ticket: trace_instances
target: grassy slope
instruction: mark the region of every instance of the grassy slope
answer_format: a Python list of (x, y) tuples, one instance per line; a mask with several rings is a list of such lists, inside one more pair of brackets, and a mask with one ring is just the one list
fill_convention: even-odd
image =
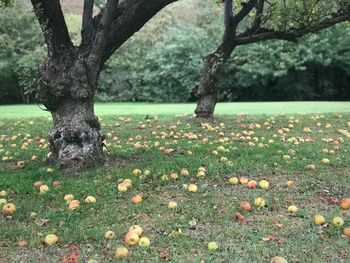
[[(334, 112), (350, 112), (350, 102), (254, 102), (250, 103), (218, 103), (215, 114), (276, 114), (283, 113), (287, 114), (306, 113), (312, 113), (317, 112), (321, 113)], [(162, 104), (140, 103), (96, 103), (95, 110), (98, 115), (120, 115), (139, 114), (143, 115), (150, 114), (160, 114), (164, 115), (169, 114), (192, 114), (196, 104)], [(0, 118), (23, 118), (49, 116), (49, 112), (42, 111), (38, 105), (11, 105), (7, 106), (0, 106)]]
[[(145, 235), (151, 239), (152, 245), (148, 251), (138, 247), (128, 247), (131, 254), (130, 262), (159, 262), (162, 254), (171, 262), (268, 262), (271, 257), (277, 255), (284, 256), (290, 262), (350, 262), (349, 239), (342, 237), (339, 230), (332, 226), (321, 228), (312, 223), (311, 216), (316, 213), (324, 215), (328, 222), (336, 215), (343, 216), (346, 225), (350, 227), (350, 211), (341, 211), (337, 206), (328, 204), (329, 197), (350, 196), (349, 174), (350, 170), (349, 139), (336, 131), (340, 128), (347, 129), (346, 122), (350, 122), (350, 114), (346, 113), (340, 120), (331, 114), (325, 117), (314, 115), (294, 115), (299, 121), (287, 134), (287, 138), (296, 137), (311, 138), (316, 141), (297, 145), (283, 142), (276, 136), (278, 129), (288, 125), (289, 117), (277, 115), (270, 129), (254, 129), (255, 135), (263, 144), (273, 137), (275, 143), (266, 147), (248, 146), (246, 141), (234, 140), (230, 132), (241, 133), (249, 130), (239, 126), (254, 123), (264, 124), (266, 117), (255, 117), (223, 116), (213, 121), (213, 127), (225, 122), (221, 130), (229, 140), (220, 143), (217, 132), (211, 132), (200, 128), (200, 121), (185, 117), (162, 117), (149, 128), (137, 129), (142, 116), (133, 116), (130, 121), (113, 116), (102, 116), (103, 130), (119, 137), (119, 141), (108, 140), (108, 149), (114, 154), (109, 166), (69, 177), (60, 175), (56, 168), (53, 174), (46, 173), (47, 166), (42, 161), (49, 150), (40, 148), (39, 138), (45, 138), (51, 123), (46, 119), (1, 120), (0, 134), (6, 135), (0, 142), (3, 146), (2, 156), (7, 151), (12, 160), (0, 163), (0, 189), (8, 192), (7, 199), (17, 205), (18, 211), (10, 221), (0, 216), (0, 262), (62, 262), (62, 258), (69, 255), (69, 244), (74, 243), (80, 247), (82, 263), (93, 257), (100, 262), (115, 262), (113, 256), (116, 246), (123, 245), (123, 237), (129, 226), (139, 224), (145, 228)], [(239, 211), (239, 202), (245, 200), (252, 203), (255, 197), (264, 197), (268, 206), (263, 209), (254, 208), (246, 217), (249, 224), (241, 225), (234, 217), (234, 212)], [(229, 186), (228, 179), (232, 175), (245, 176), (252, 180), (268, 179), (271, 187), (267, 190), (250, 190), (243, 186)], [(177, 139), (177, 144), (173, 144), (175, 139), (172, 135), (169, 139), (155, 138), (163, 132), (170, 134), (169, 124), (175, 124), (182, 137), (187, 131), (199, 135), (200, 140)], [(63, 198), (66, 193), (73, 193), (82, 204), (77, 212), (69, 212)], [(190, 176), (176, 181), (161, 181), (162, 175), (180, 171), (184, 166), (190, 170)], [(322, 149), (333, 149), (334, 145), (321, 139), (340, 137), (345, 140), (335, 155), (323, 154)], [(60, 239), (59, 244), (52, 247), (42, 247), (43, 236), (56, 231)], [(134, 186), (125, 193), (118, 193), (116, 186), (121, 178), (130, 178)], [(33, 183), (40, 180), (51, 187), (49, 194), (41, 195), (33, 188)], [(136, 178), (131, 172), (134, 168), (149, 169), (152, 174), (145, 179)], [(155, 145), (155, 141), (168, 148), (178, 149), (173, 155), (165, 156)], [(103, 234), (109, 228), (117, 233), (117, 238), (109, 242), (103, 241)], [(25, 151), (20, 149), (26, 133), (31, 134), (34, 141)], [(199, 188), (198, 193), (190, 194), (182, 186), (191, 182), (196, 183)], [(206, 248), (209, 241), (217, 241), (220, 246), (219, 251), (210, 253)], [(142, 193), (144, 200), (140, 205), (131, 204), (130, 198), (137, 193)], [(222, 145), (231, 151), (216, 156), (211, 154), (212, 150)], [(29, 250), (19, 250), (16, 243), (23, 238), (29, 242)], [(82, 202), (87, 195), (96, 195), (97, 204), (89, 205)], [(296, 216), (287, 215), (287, 207), (291, 204), (298, 206), (299, 210)], [(201, 166), (205, 166), (208, 172), (204, 178), (196, 178), (196, 170)], [(217, 161), (219, 156), (225, 156), (234, 163), (231, 168)], [(23, 170), (15, 170), (16, 160), (25, 160), (28, 166)], [(148, 144), (149, 148), (135, 148), (134, 144), (137, 140), (137, 135), (142, 135), (140, 142)], [(170, 200), (176, 200), (179, 207), (174, 211), (168, 210), (167, 205)], [(53, 188), (51, 183), (59, 179), (63, 186), (59, 189)], [(311, 163), (316, 165), (316, 171), (305, 170), (305, 166)], [(295, 185), (288, 190), (285, 186), (286, 180), (293, 180)], [(321, 159), (327, 157), (332, 161), (330, 165), (321, 164)], [(171, 233), (180, 228), (183, 234), (175, 238)], [(303, 127), (310, 127), (313, 133), (303, 133)], [(289, 153), (292, 161), (286, 161), (281, 157)], [(31, 155), (38, 155), (38, 161), (30, 161)], [(203, 144), (201, 139), (209, 137), (209, 144)], [(31, 211), (39, 214), (34, 218), (30, 218)], [(43, 219), (50, 219), (48, 223), (41, 225)], [(160, 130), (155, 129), (158, 124), (164, 125)], [(330, 129), (323, 126), (328, 123), (332, 124)], [(294, 155), (287, 152), (291, 149), (295, 150)], [(185, 155), (189, 149), (194, 155)], [(13, 134), (19, 137), (9, 140)], [(241, 124), (236, 123), (238, 118), (242, 120)], [(12, 149), (11, 143), (18, 146)], [(150, 131), (157, 131), (153, 136)]]

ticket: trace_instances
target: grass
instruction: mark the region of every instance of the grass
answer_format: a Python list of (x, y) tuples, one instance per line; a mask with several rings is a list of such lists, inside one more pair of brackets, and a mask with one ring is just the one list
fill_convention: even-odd
[[(256, 115), (267, 114), (279, 114), (318, 113), (341, 112), (350, 112), (350, 102), (249, 102), (247, 103), (218, 103), (215, 113), (218, 115), (237, 114), (252, 114)], [(98, 115), (147, 115), (145, 114), (156, 115), (160, 113), (166, 115), (185, 114), (192, 115), (195, 108), (195, 104), (163, 104), (141, 103), (96, 103), (95, 110)], [(37, 105), (11, 105), (7, 106), (0, 106), (0, 114), (1, 118), (28, 118), (50, 116), (49, 112), (41, 110), (44, 107)]]
[[(345, 221), (344, 226), (350, 226), (350, 210), (342, 210), (328, 201), (333, 197), (339, 199), (350, 195), (349, 175), (350, 171), (350, 138), (340, 129), (349, 131), (350, 113), (344, 113), (340, 116), (334, 113), (290, 115), (277, 114), (284, 103), (271, 104), (276, 106), (270, 110), (259, 109), (254, 116), (235, 115), (234, 112), (247, 112), (241, 105), (250, 105), (250, 112), (260, 104), (222, 104), (218, 107), (233, 107), (232, 114), (228, 116), (223, 115), (211, 121), (207, 129), (201, 126), (201, 121), (187, 116), (160, 116), (158, 122), (144, 120), (140, 115), (117, 117), (116, 113), (125, 113), (130, 104), (98, 104), (97, 111), (111, 114), (102, 117), (103, 131), (108, 135), (106, 156), (110, 159), (105, 167), (70, 176), (61, 175), (56, 166), (51, 174), (44, 160), (49, 151), (44, 140), (51, 125), (49, 118), (25, 118), (28, 107), (23, 109), (12, 107), (11, 114), (18, 114), (16, 118), (6, 120), (14, 115), (4, 113), (4, 107), (0, 108), (2, 119), (0, 123), (1, 155), (9, 157), (8, 161), (0, 161), (0, 190), (6, 190), (7, 194), (4, 198), (16, 204), (18, 212), (10, 219), (0, 217), (0, 262), (60, 262), (70, 254), (72, 243), (79, 247), (81, 263), (93, 258), (100, 262), (118, 262), (113, 255), (117, 246), (127, 246), (131, 255), (127, 262), (251, 262), (269, 262), (273, 256), (282, 256), (290, 262), (350, 262), (349, 238), (342, 236), (342, 228), (333, 227), (330, 222), (334, 216), (341, 216)], [(140, 224), (144, 229), (144, 235), (150, 238), (152, 244), (149, 249), (124, 245), (123, 238), (129, 227), (134, 224)], [(258, 181), (264, 179), (269, 181), (270, 189), (249, 189), (243, 185), (232, 186), (227, 181), (234, 176)], [(266, 208), (253, 207), (251, 212), (244, 212), (238, 207), (241, 201), (253, 202), (257, 196), (266, 200)], [(70, 211), (62, 196), (71, 192), (82, 203), (76, 211)], [(172, 111), (190, 113), (193, 105), (185, 104), (180, 110), (170, 106), (158, 105), (159, 112)], [(60, 239), (56, 245), (48, 247), (41, 242), (48, 233), (56, 233)], [(132, 180), (133, 186), (122, 194), (117, 189), (118, 183), (125, 178)], [(42, 195), (32, 186), (38, 180), (49, 186), (50, 191)], [(314, 214), (322, 214), (328, 223), (322, 227), (316, 226), (311, 219)], [(131, 106), (130, 112), (154, 114), (153, 105), (148, 105), (147, 110), (140, 111), (141, 104)], [(169, 175), (173, 172), (179, 174), (182, 168), (187, 168), (191, 176), (170, 180)], [(136, 168), (151, 171), (147, 176), (133, 176), (132, 171)], [(189, 193), (183, 185), (194, 183), (198, 186), (198, 193)], [(116, 238), (109, 241), (104, 240), (104, 234), (108, 229), (116, 232)], [(219, 243), (219, 251), (209, 252), (206, 245), (212, 241)], [(243, 224), (234, 217), (235, 212), (241, 212), (246, 218), (248, 224)], [(91, 194), (97, 198), (97, 204), (86, 204), (83, 199)], [(131, 197), (138, 193), (142, 195), (143, 201), (136, 205), (131, 202)], [(206, 167), (206, 175), (202, 179), (196, 176), (198, 167)], [(293, 204), (300, 209), (295, 215), (288, 214), (287, 207)], [(27, 249), (18, 248), (18, 240), (26, 240), (29, 244)], [(16, 169), (16, 161), (24, 160), (27, 166), (23, 169)], [(298, 103), (293, 106), (294, 112), (299, 112), (307, 104)], [(169, 201), (176, 201), (178, 206), (174, 211), (167, 207)], [(175, 150), (169, 155), (165, 155), (161, 147)], [(279, 132), (290, 125), (294, 126), (282, 136)], [(53, 188), (53, 181), (61, 181), (61, 188)], [(322, 153), (323, 149), (336, 150), (334, 154)], [(223, 146), (226, 150), (215, 155), (212, 150), (223, 150), (218, 146)], [(316, 170), (304, 169), (309, 164), (315, 164)], [(290, 189), (286, 187), (288, 179), (295, 183)], [(220, 157), (226, 157), (230, 162), (219, 162)], [(324, 157), (331, 161), (328, 165), (321, 162)], [(258, 115), (272, 111), (276, 112), (267, 116)], [(195, 134), (197, 139), (187, 137), (191, 133)], [(33, 155), (39, 158), (35, 161), (30, 160)], [(305, 127), (311, 128), (311, 132), (304, 131)], [(340, 106), (334, 103), (333, 111)], [(260, 123), (260, 128), (250, 124)]]

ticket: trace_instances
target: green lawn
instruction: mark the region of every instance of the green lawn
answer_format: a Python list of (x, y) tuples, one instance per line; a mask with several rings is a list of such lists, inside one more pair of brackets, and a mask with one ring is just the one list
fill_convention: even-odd
[[(283, 113), (287, 114), (306, 113), (346, 112), (350, 112), (350, 102), (250, 102), (248, 103), (218, 103), (215, 113), (219, 115), (226, 114), (276, 114)], [(192, 114), (195, 108), (195, 104), (162, 104), (140, 103), (96, 103), (95, 110), (98, 115), (120, 115), (139, 114), (144, 115), (148, 114), (152, 115), (159, 114), (163, 115), (172, 114)], [(48, 112), (42, 110), (43, 106), (33, 105), (12, 105), (8, 106), (0, 106), (0, 118), (23, 118), (49, 116)]]
[[(219, 111), (230, 115), (222, 115), (205, 125), (199, 120), (186, 116), (161, 116), (166, 113), (190, 113), (194, 105), (147, 105), (145, 110), (144, 104), (98, 104), (98, 114), (127, 113), (129, 118), (110, 115), (102, 116), (102, 128), (107, 136), (106, 166), (70, 176), (62, 175), (57, 167), (53, 166), (53, 173), (48, 172), (45, 159), (49, 151), (45, 139), (52, 124), (49, 118), (27, 118), (43, 112), (33, 110), (37, 106), (21, 106), (0, 107), (0, 191), (4, 190), (8, 193), (3, 198), (17, 206), (17, 212), (10, 218), (0, 217), (0, 262), (61, 262), (72, 254), (71, 250), (73, 243), (78, 249), (81, 263), (93, 258), (99, 262), (121, 262), (114, 257), (116, 247), (125, 246), (131, 254), (125, 262), (211, 262), (269, 262), (273, 256), (282, 256), (290, 262), (313, 262), (317, 263), (350, 262), (350, 239), (342, 235), (344, 228), (350, 226), (350, 210), (342, 210), (337, 203), (331, 203), (332, 198), (339, 199), (350, 196), (350, 118), (348, 103), (271, 103), (273, 110), (262, 107), (264, 103), (219, 104)], [(123, 238), (131, 225), (140, 224), (151, 243), (150, 249), (125, 244)], [(245, 177), (254, 181), (267, 180), (270, 185), (268, 189), (250, 189), (245, 185), (229, 185), (230, 177)], [(69, 206), (62, 198), (70, 193), (81, 203), (76, 211), (69, 211)], [(42, 243), (45, 236), (54, 232), (59, 238), (58, 243), (50, 247)], [(125, 179), (130, 179), (133, 185), (125, 192), (118, 192), (117, 186)], [(306, 107), (318, 111), (339, 111), (343, 114), (304, 114)], [(38, 181), (47, 184), (50, 191), (41, 195), (33, 184)], [(319, 227), (312, 221), (315, 214), (323, 214), (327, 223)], [(141, 114), (160, 114), (158, 121), (147, 120), (130, 112)], [(335, 227), (331, 222), (336, 215), (344, 219), (344, 227)], [(245, 212), (239, 207), (242, 201), (248, 201), (253, 207), (251, 212)], [(266, 207), (258, 208), (253, 204), (256, 197), (264, 198)], [(110, 229), (117, 235), (111, 241), (104, 240), (104, 233)], [(198, 185), (198, 192), (190, 194), (185, 187), (191, 183)], [(130, 198), (139, 193), (144, 200), (139, 204), (133, 204)], [(219, 245), (218, 251), (208, 251), (207, 244), (214, 241)], [(89, 204), (83, 200), (89, 195), (96, 197), (97, 203)], [(236, 211), (246, 217), (247, 225), (235, 218)], [(17, 244), (21, 239), (28, 242), (27, 249), (20, 249)], [(206, 167), (205, 177), (197, 177), (199, 167)], [(289, 205), (297, 205), (298, 211), (292, 214), (287, 211)], [(17, 161), (25, 161), (25, 169), (16, 169)], [(270, 115), (232, 115), (238, 113), (265, 113)], [(177, 202), (177, 209), (168, 209), (169, 201)], [(188, 168), (189, 176), (185, 177), (179, 174), (183, 168)], [(136, 168), (142, 170), (142, 175), (135, 176), (132, 171)], [(170, 155), (164, 155), (164, 149), (174, 149)], [(52, 185), (55, 181), (62, 183), (58, 189)], [(169, 176), (175, 172), (179, 177), (175, 180)], [(295, 184), (291, 187), (285, 187), (288, 180)], [(311, 163), (316, 166), (314, 170), (307, 169)], [(299, 112), (303, 114), (280, 115), (286, 113)], [(329, 164), (321, 162), (325, 158), (329, 159)], [(38, 160), (30, 160), (34, 154)]]

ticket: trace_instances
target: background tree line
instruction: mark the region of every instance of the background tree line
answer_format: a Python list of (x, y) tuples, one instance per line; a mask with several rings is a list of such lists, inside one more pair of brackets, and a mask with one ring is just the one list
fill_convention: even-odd
[[(177, 102), (195, 101), (195, 95), (204, 56), (214, 50), (223, 33), (222, 20), (222, 8), (211, 1), (206, 4), (199, 0), (181, 2), (167, 8), (150, 21), (146, 26), (117, 51), (107, 63), (101, 75), (96, 97), (96, 101), (132, 101)], [(348, 23), (342, 23), (321, 32), (304, 37), (296, 44), (285, 41), (274, 40), (238, 47), (226, 66), (220, 83), (221, 101), (298, 100), (350, 100), (350, 90), (348, 86), (350, 79), (350, 28)], [(34, 96), (28, 94), (38, 82), (37, 66), (44, 58), (46, 54), (43, 38), (28, 1), (19, 1), (14, 5), (0, 10), (0, 103), (22, 103), (35, 101)], [(80, 42), (80, 17), (72, 14), (65, 17), (75, 42)]]

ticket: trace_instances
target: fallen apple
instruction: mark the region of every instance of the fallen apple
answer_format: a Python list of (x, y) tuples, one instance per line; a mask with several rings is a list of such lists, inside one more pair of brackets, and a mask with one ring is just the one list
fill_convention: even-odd
[(238, 178), (236, 177), (233, 177), (229, 178), (229, 184), (233, 185), (237, 185), (239, 182)]
[(40, 194), (44, 194), (48, 192), (49, 190), (49, 189), (48, 185), (41, 185), (39, 189), (40, 193)]
[(345, 229), (344, 227), (343, 233), (346, 237), (350, 237), (350, 227), (346, 227)]
[(136, 194), (136, 195), (132, 197), (131, 201), (133, 202), (131, 203), (137, 204), (142, 202), (142, 196), (140, 194)]
[(118, 184), (118, 191), (121, 192), (126, 192), (128, 189), (126, 184), (122, 183)]
[(168, 208), (173, 209), (177, 208), (177, 203), (174, 201), (170, 201), (168, 205)]
[(11, 215), (15, 214), (16, 210), (16, 206), (12, 203), (8, 203), (4, 205), (2, 209), (2, 214), (5, 216), (13, 216)]
[(141, 226), (137, 225), (134, 225), (129, 228), (129, 232), (134, 232), (139, 236), (141, 236), (143, 232), (143, 228)]
[(259, 183), (259, 187), (262, 189), (268, 189), (269, 187), (269, 182), (265, 180), (261, 180)]
[(75, 211), (80, 205), (80, 201), (76, 200), (72, 200), (69, 204), (69, 211)]
[(87, 196), (85, 200), (86, 203), (96, 203), (96, 198), (93, 196)]
[(291, 213), (295, 213), (299, 210), (298, 209), (296, 206), (292, 205), (288, 207), (288, 212)]
[(46, 236), (44, 240), (45, 244), (49, 246), (51, 246), (57, 243), (58, 241), (58, 236), (54, 234), (50, 234)]
[(209, 242), (208, 245), (208, 250), (211, 251), (216, 251), (219, 247), (217, 243), (215, 242)]
[(64, 196), (64, 200), (67, 202), (74, 200), (74, 195), (72, 194), (67, 194)]
[(197, 192), (198, 188), (195, 184), (189, 184), (187, 187), (187, 189), (188, 191), (193, 193)]
[(262, 198), (255, 198), (254, 201), (254, 205), (262, 208), (263, 207), (265, 206), (265, 200)]
[(250, 212), (252, 208), (251, 207), (250, 203), (245, 201), (244, 201), (240, 203), (240, 208), (241, 208), (246, 211), (249, 212)]
[(340, 217), (334, 217), (332, 220), (332, 224), (337, 227), (342, 227), (344, 223), (344, 220)]
[(129, 256), (129, 252), (127, 248), (123, 247), (118, 247), (116, 250), (115, 255), (118, 259), (125, 258)]
[(3, 198), (1, 198), (0, 201), (0, 206), (4, 206), (3, 205), (7, 204), (7, 200)]
[(105, 235), (104, 233), (104, 238), (107, 240), (113, 239), (115, 237), (115, 233), (113, 231), (109, 230), (110, 231), (106, 231)]
[(315, 215), (313, 219), (314, 219), (315, 224), (320, 225), (326, 224), (324, 223), (326, 222), (324, 217), (321, 215)]
[(343, 198), (341, 199), (339, 204), (342, 209), (346, 210), (350, 208), (350, 198)]
[(148, 248), (150, 246), (150, 242), (149, 238), (145, 237), (144, 237), (140, 238), (140, 239), (138, 243), (139, 246), (142, 247)]
[(240, 177), (239, 181), (241, 185), (242, 184), (243, 185), (248, 183), (248, 179), (244, 177)]
[(134, 245), (138, 243), (139, 239), (139, 235), (134, 231), (130, 232), (128, 232), (125, 236), (124, 240), (126, 244), (130, 245)]
[(253, 181), (249, 181), (247, 184), (247, 187), (250, 189), (255, 189), (257, 186), (258, 185), (256, 181), (252, 180)]
[(42, 185), (41, 181), (38, 181), (34, 183), (35, 190), (36, 189), (38, 189), (39, 190), (41, 185)]

